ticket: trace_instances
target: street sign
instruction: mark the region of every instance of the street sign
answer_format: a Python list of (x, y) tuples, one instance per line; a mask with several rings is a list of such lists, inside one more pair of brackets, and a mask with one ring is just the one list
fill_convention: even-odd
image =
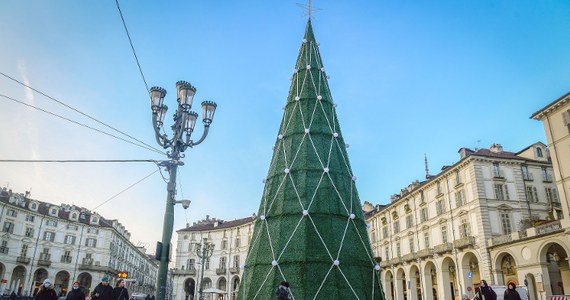
[(472, 272), (470, 272), (472, 271), (468, 272), (468, 278), (472, 278)]

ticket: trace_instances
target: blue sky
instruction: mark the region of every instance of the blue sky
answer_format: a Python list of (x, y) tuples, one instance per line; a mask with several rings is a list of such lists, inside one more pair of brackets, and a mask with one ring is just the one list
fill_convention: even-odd
[[(424, 152), (428, 156), (431, 173), (457, 161), (459, 147), (486, 147), (499, 142), (508, 151), (516, 152), (535, 142), (546, 140), (541, 122), (528, 119), (531, 114), (570, 90), (570, 2), (566, 1), (315, 1), (314, 6), (323, 9), (314, 15), (313, 23), (337, 110), (362, 202), (387, 203), (390, 196), (424, 175)], [(195, 104), (207, 99), (219, 103), (210, 135), (202, 145), (186, 151), (185, 166), (180, 168), (178, 197), (193, 200), (188, 211), (175, 207), (175, 230), (209, 215), (228, 220), (249, 216), (258, 209), (263, 187), (262, 179), (267, 172), (293, 70), (306, 23), (302, 9), (293, 1), (119, 1), (149, 86), (163, 86), (168, 92), (165, 102), (175, 108), (175, 81), (187, 80), (198, 88)], [(0, 71), (21, 80), (55, 98), (158, 148), (154, 140), (147, 93), (134, 59), (114, 1), (34, 1), (0, 0)], [(162, 159), (160, 155), (62, 120), (0, 97), (1, 159)], [(0, 163), (0, 184), (19, 192), (31, 189), (33, 198), (58, 204), (71, 203), (92, 209), (158, 169), (152, 164), (62, 164)], [(158, 172), (95, 210), (108, 219), (119, 219), (132, 234), (132, 242), (146, 244), (152, 252), (154, 242), (161, 239), (166, 186)], [(1, 76), (0, 93), (108, 132), (104, 127)], [(202, 134), (200, 124), (195, 135)]]

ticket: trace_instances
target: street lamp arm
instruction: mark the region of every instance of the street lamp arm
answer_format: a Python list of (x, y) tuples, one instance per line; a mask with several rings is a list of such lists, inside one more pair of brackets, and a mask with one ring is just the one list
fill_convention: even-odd
[(187, 144), (191, 147), (198, 145), (204, 141), (208, 134), (210, 125), (208, 125), (204, 127), (204, 130), (202, 136), (197, 142), (191, 141)]

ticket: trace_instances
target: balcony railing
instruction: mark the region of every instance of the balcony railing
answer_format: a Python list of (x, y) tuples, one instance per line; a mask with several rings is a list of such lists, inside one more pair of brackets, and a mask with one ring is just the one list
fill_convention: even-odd
[(31, 260), (31, 258), (30, 257), (22, 256), (18, 256), (16, 260), (18, 263), (25, 264), (29, 264)]
[(561, 231), (562, 229), (560, 221), (555, 221), (542, 225), (536, 226), (536, 234), (538, 235), (542, 235), (558, 231)]
[(189, 268), (191, 269), (179, 270), (173, 270), (173, 274), (176, 275), (184, 275), (195, 276), (196, 274), (196, 269), (194, 268)]
[(512, 241), (512, 235), (510, 234), (506, 234), (508, 235), (503, 235), (494, 237), (490, 240), (492, 240), (492, 245), (494, 246), (503, 244), (508, 243)]
[(238, 267), (231, 267), (230, 269), (229, 267), (230, 273), (234, 274), (238, 274), (240, 270)]
[(408, 253), (410, 254), (405, 254), (407, 255), (402, 256), (402, 260), (407, 262), (410, 261), (417, 259), (417, 254), (415, 253)]
[(381, 268), (385, 268), (389, 266), (390, 266), (390, 261), (388, 260), (386, 261), (381, 261), (379, 264)]
[(438, 254), (444, 253), (447, 252), (451, 252), (453, 248), (453, 244), (451, 243), (443, 243), (445, 244), (436, 245), (434, 248), (434, 252)]
[(391, 259), (390, 258), (389, 263), (390, 265), (394, 265), (399, 264), (403, 262), (401, 258), (399, 257), (395, 257)]
[(543, 182), (548, 183), (549, 183), (553, 181), (553, 177), (552, 174), (543, 174)]
[(423, 249), (417, 252), (417, 256), (420, 258), (424, 258), (430, 256), (434, 254), (434, 250), (431, 248), (425, 248), (427, 249)]
[(38, 265), (43, 266), (49, 267), (51, 264), (51, 254), (47, 253), (41, 253), (38, 261)]
[(468, 236), (464, 237), (454, 241), (453, 243), (454, 247), (460, 249), (469, 247), (475, 245), (475, 237), (471, 236)]
[(221, 267), (223, 268), (218, 268), (216, 269), (216, 273), (217, 275), (221, 275), (226, 274), (227, 270), (225, 267)]

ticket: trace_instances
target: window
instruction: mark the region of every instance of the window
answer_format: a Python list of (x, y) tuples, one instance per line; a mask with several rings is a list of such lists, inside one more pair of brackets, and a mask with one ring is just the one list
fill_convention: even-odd
[(34, 233), (34, 228), (30, 227), (26, 227), (25, 234), (26, 237), (33, 237)]
[(17, 217), (17, 211), (13, 209), (8, 209), (6, 213), (7, 216), (13, 217)]
[(455, 193), (456, 207), (459, 207), (465, 204), (465, 199), (464, 192), (463, 188)]
[(427, 207), (423, 207), (420, 211), (420, 221), (423, 222), (427, 221), (428, 217), (428, 211)]
[(470, 225), (469, 220), (467, 217), (461, 219), (459, 229), (460, 237), (463, 238), (467, 237), (471, 235), (470, 229)]
[(389, 250), (389, 246), (386, 246), (385, 249), (385, 260), (389, 260), (390, 259)]
[(48, 261), (50, 260), (50, 256), (51, 256), (49, 252), (49, 248), (43, 248), (42, 252), (40, 254), (39, 260), (43, 260)]
[(413, 253), (415, 252), (414, 242), (412, 237), (410, 237), (409, 240), (409, 249), (410, 251), (408, 252)]
[(570, 110), (568, 110), (562, 113), (563, 122), (563, 125), (567, 127), (569, 132), (570, 132)]
[(87, 230), (87, 234), (88, 233), (98, 234), (99, 232), (100, 231), (96, 228), (88, 228)]
[(538, 157), (543, 157), (543, 152), (542, 148), (538, 147), (536, 148), (537, 156)]
[(558, 203), (560, 202), (558, 196), (557, 190), (555, 188), (551, 188), (545, 187), (546, 197), (549, 203)]
[(382, 229), (382, 231), (383, 239), (387, 239), (389, 237), (388, 228), (389, 227), (385, 226)]
[(414, 215), (410, 214), (406, 216), (406, 228), (408, 229), (413, 227), (413, 216)]
[(192, 243), (189, 243), (188, 246), (188, 252), (192, 252), (192, 245), (193, 247)]
[(426, 249), (430, 247), (430, 239), (431, 239), (430, 235), (428, 231), (424, 231), (424, 244)]
[(76, 220), (78, 217), (77, 213), (72, 213), (71, 216), (72, 219)]
[(67, 224), (66, 228), (69, 230), (72, 230), (77, 231), (78, 229), (78, 225), (72, 224)]
[(447, 230), (447, 226), (443, 226), (441, 227), (442, 243), (448, 243), (448, 237)]
[(221, 269), (225, 269), (226, 267), (226, 257), (220, 257), (219, 264), (219, 268)]
[(47, 231), (45, 231), (44, 234), (43, 240), (48, 241), (49, 241), (53, 242), (55, 239), (55, 232)]
[(23, 244), (22, 247), (20, 254), (21, 257), (27, 257), (28, 247), (28, 245), (27, 244)]
[(191, 236), (191, 240), (194, 241), (195, 239), (195, 233), (192, 233)]
[(238, 255), (234, 255), (233, 265), (235, 268), (239, 268), (240, 262), (240, 256)]
[(188, 235), (184, 235), (183, 238), (185, 240), (189, 239), (188, 238)]
[(29, 215), (26, 215), (25, 221), (28, 222), (34, 222), (35, 218), (34, 219), (34, 215), (27, 214)]
[(51, 215), (57, 215), (57, 209), (53, 208), (55, 209), (51, 209), (50, 212)]
[(527, 181), (531, 180), (531, 177), (529, 173), (528, 167), (527, 165), (523, 165), (521, 168), (523, 177), (523, 180), (527, 180)]
[(459, 170), (455, 170), (455, 185), (459, 185), (461, 183), (461, 179), (460, 172)]
[(393, 232), (396, 234), (400, 232), (400, 224), (398, 220), (396, 220), (393, 224)]
[(240, 241), (240, 237), (238, 237), (240, 236), (236, 237), (235, 243), (235, 247), (238, 248), (241, 246), (240, 243), (241, 245)]
[(437, 215), (441, 215), (442, 214), (446, 211), (445, 208), (445, 204), (444, 199), (441, 199), (436, 202), (436, 209)]
[(495, 198), (498, 200), (509, 200), (509, 197), (508, 188), (506, 184), (494, 184), (494, 186)]
[(501, 211), (500, 214), (501, 223), (503, 234), (510, 234), (512, 231), (510, 216), (510, 212), (506, 211)]
[(397, 242), (396, 245), (396, 256), (400, 257), (401, 255), (401, 246), (400, 242)]
[(53, 220), (47, 220), (46, 222), (46, 226), (57, 227), (57, 221)]
[(74, 245), (75, 243), (76, 237), (72, 235), (66, 235), (64, 241), (65, 245), (66, 244)]
[(441, 186), (441, 182), (437, 182), (437, 193), (438, 195), (443, 193), (442, 187)]
[(37, 204), (36, 203), (32, 203), (30, 207), (32, 210), (36, 210), (37, 208)]
[(205, 269), (208, 270), (210, 269), (210, 258), (206, 258), (205, 260), (204, 258)]
[(0, 245), (0, 253), (7, 254), (8, 254), (9, 249), (8, 246), (8, 241), (4, 240), (3, 239)]
[(493, 165), (493, 177), (502, 177), (501, 174), (499, 164), (498, 162), (494, 162)]
[(65, 251), (61, 259), (61, 262), (67, 263), (71, 263), (72, 262), (71, 251)]
[(187, 264), (187, 269), (190, 270), (195, 270), (195, 259), (188, 259)]
[(526, 186), (526, 195), (529, 202), (537, 202), (539, 201), (537, 192), (537, 188), (532, 186)]
[(85, 246), (90, 247), (96, 247), (97, 240), (94, 238), (87, 238), (85, 242)]
[(2, 229), (3, 232), (12, 233), (13, 233), (14, 227), (14, 223), (13, 223), (6, 221), (5, 220), (4, 225)]
[(221, 246), (222, 250), (226, 250), (227, 248), (227, 240), (223, 239), (225, 240), (222, 240)]

